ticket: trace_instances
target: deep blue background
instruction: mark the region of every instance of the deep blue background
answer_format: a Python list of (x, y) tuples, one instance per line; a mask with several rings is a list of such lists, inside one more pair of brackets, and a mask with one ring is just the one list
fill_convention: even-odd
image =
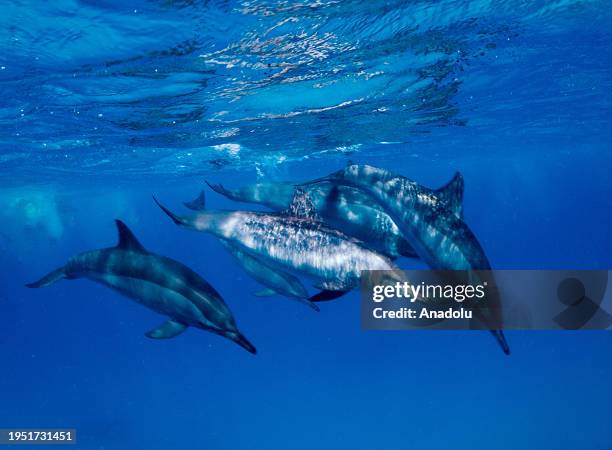
[[(612, 334), (605, 332), (507, 332), (513, 356), (505, 357), (487, 332), (365, 332), (360, 330), (357, 292), (323, 305), (320, 313), (281, 297), (261, 299), (250, 294), (260, 287), (247, 277), (213, 237), (176, 228), (151, 201), (152, 192), (174, 207), (196, 195), (205, 178), (231, 186), (262, 180), (305, 180), (339, 169), (348, 159), (389, 168), (431, 187), (443, 185), (457, 169), (465, 176), (465, 216), (495, 268), (611, 269), (612, 265), (610, 158), (612, 93), (611, 16), (606, 2), (443, 2), (321, 4), (310, 8), (270, 3), (210, 3), (206, 6), (144, 2), (128, 8), (114, 2), (57, 2), (53, 7), (9, 1), (2, 16), (0, 166), (0, 427), (77, 427), (80, 449), (119, 449), (437, 449), (612, 449), (609, 413), (612, 396)], [(114, 218), (124, 219), (148, 250), (178, 259), (201, 274), (218, 289), (233, 311), (241, 330), (259, 349), (255, 357), (229, 341), (194, 329), (169, 341), (151, 341), (143, 335), (163, 318), (88, 280), (64, 281), (43, 290), (28, 290), (22, 285), (43, 275), (75, 253), (116, 243)], [(207, 190), (209, 208), (253, 208), (230, 202)], [(413, 261), (399, 260), (402, 267), (415, 267)], [(257, 44), (278, 37), (260, 49)]]

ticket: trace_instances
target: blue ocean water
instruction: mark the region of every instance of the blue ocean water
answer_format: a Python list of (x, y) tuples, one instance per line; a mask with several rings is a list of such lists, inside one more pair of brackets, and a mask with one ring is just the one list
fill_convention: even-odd
[[(348, 160), (385, 167), (431, 187), (442, 186), (459, 170), (465, 177), (465, 217), (495, 268), (608, 269), (612, 266), (610, 156), (612, 137), (612, 9), (607, 1), (488, 1), (484, 0), (338, 1), (69, 1), (8, 1), (0, 5), (0, 355), (0, 428), (76, 427), (82, 449), (392, 449), (611, 449), (612, 335), (606, 332), (507, 332), (513, 354), (506, 358), (486, 332), (365, 332), (360, 329), (358, 292), (322, 305), (320, 314), (283, 297), (257, 298), (250, 294), (259, 288), (213, 237), (176, 228), (150, 200), (153, 193), (175, 208), (196, 196), (206, 180), (234, 187), (265, 180), (308, 180), (342, 168)], [(65, 262), (72, 254), (116, 243), (115, 218), (125, 221), (148, 250), (185, 262), (216, 287), (231, 308), (242, 331), (259, 348), (256, 356), (217, 336), (194, 329), (169, 341), (148, 340), (143, 333), (162, 321), (158, 315), (89, 280), (63, 281), (40, 291), (23, 286)], [(208, 208), (259, 209), (223, 198), (206, 188)], [(422, 267), (422, 263), (400, 258), (402, 268)]]

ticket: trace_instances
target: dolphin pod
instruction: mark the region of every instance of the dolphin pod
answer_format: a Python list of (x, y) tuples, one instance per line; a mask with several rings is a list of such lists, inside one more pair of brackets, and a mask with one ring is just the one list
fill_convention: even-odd
[(189, 268), (174, 260), (147, 251), (123, 222), (116, 220), (119, 237), (119, 243), (114, 247), (89, 251), (74, 256), (63, 266), (53, 271), (37, 281), (26, 285), (31, 288), (45, 287), (62, 279), (88, 278), (111, 288), (156, 312), (168, 317), (167, 321), (146, 333), (147, 337), (155, 339), (172, 338), (182, 333), (188, 327), (199, 328), (228, 338), (255, 355), (256, 349), (238, 330), (232, 313), (219, 294), (210, 284)]
[[(415, 182), (404, 177), (373, 166), (353, 164), (328, 176), (305, 183), (305, 185), (315, 185), (321, 183), (330, 183), (358, 188), (368, 195), (391, 217), (420, 258), (434, 270), (465, 270), (472, 276), (477, 277), (477, 271), (490, 270), (491, 266), (480, 244), (457, 210), (453, 210), (449, 203), (425, 190)], [(486, 326), (496, 327), (502, 324), (501, 309), (498, 298), (493, 298), (497, 303), (489, 315), (482, 309), (477, 309), (473, 314)], [(502, 330), (498, 329), (490, 329), (493, 335), (500, 345), (505, 354), (509, 354), (510, 350)]]
[[(404, 177), (372, 166), (350, 165), (325, 177), (302, 183), (260, 183), (229, 191), (221, 185), (208, 184), (212, 189), (233, 200), (265, 205), (276, 211), (207, 210), (204, 192), (184, 206), (195, 212), (188, 216), (177, 215), (154, 198), (160, 208), (179, 226), (211, 234), (217, 238), (249, 276), (265, 287), (256, 296), (281, 295), (304, 303), (318, 311), (317, 302), (333, 300), (358, 287), (362, 270), (381, 270), (390, 283), (408, 281), (392, 260), (400, 256), (418, 257), (435, 270), (466, 270), (472, 282), (479, 271), (490, 269), (490, 264), (479, 242), (464, 221), (462, 209), (463, 177), (458, 172), (448, 184), (438, 189), (430, 189)], [(28, 286), (34, 288), (47, 286), (61, 279), (87, 278), (110, 287), (168, 318), (162, 325), (146, 333), (148, 337), (158, 339), (175, 337), (191, 326), (226, 337), (252, 353), (256, 353), (255, 347), (240, 333), (231, 312), (219, 294), (211, 285), (190, 269), (177, 261), (147, 252), (123, 222), (116, 220), (120, 242), (114, 247), (86, 252), (70, 258), (67, 264)], [(506, 355), (510, 351), (501, 328), (501, 307), (492, 311), (474, 311), (474, 318), (490, 330)], [(302, 282), (307, 280), (321, 292), (310, 297)]]

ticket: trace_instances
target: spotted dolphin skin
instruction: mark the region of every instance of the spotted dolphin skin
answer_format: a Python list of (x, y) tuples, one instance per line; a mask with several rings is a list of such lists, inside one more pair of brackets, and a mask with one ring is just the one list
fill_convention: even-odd
[(167, 321), (146, 333), (147, 338), (162, 339), (175, 337), (190, 327), (199, 328), (226, 337), (255, 355), (256, 349), (238, 330), (232, 313), (219, 294), (212, 286), (192, 270), (177, 261), (147, 251), (123, 222), (116, 220), (119, 237), (118, 246), (85, 252), (72, 257), (64, 266), (50, 273), (41, 279), (26, 286), (33, 288), (45, 287), (61, 279), (88, 278), (111, 288), (156, 312), (168, 317)]
[[(330, 175), (308, 183), (306, 185), (331, 182), (359, 189), (366, 193), (383, 208), (396, 224), (420, 258), (434, 270), (463, 270), (473, 273), (479, 270), (490, 270), (490, 264), (480, 244), (473, 233), (462, 219), (459, 211), (453, 209), (452, 204), (420, 186), (415, 182), (404, 177), (373, 166), (363, 165), (351, 165)], [(484, 325), (493, 324), (499, 326), (502, 322), (500, 305), (494, 305), (494, 316), (478, 318)], [(510, 352), (502, 330), (492, 329), (492, 333), (506, 354)], [(476, 310), (474, 315), (483, 314), (482, 310)]]
[[(398, 268), (385, 256), (377, 253), (339, 231), (332, 229), (306, 215), (279, 214), (247, 211), (203, 211), (188, 217), (178, 216), (165, 207), (155, 199), (160, 208), (177, 224), (194, 230), (207, 232), (225, 241), (230, 245), (277, 271), (310, 278), (316, 286), (326, 292), (344, 293), (358, 286), (362, 270), (379, 270), (394, 271)], [(314, 299), (320, 301), (331, 299), (333, 295), (330, 297), (325, 296)]]

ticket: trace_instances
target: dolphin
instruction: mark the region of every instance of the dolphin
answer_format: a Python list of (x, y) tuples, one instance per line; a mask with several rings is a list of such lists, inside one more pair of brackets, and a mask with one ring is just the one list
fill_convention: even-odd
[[(397, 225), (419, 257), (434, 270), (464, 270), (469, 272), (471, 276), (477, 276), (475, 271), (488, 271), (491, 267), (482, 247), (473, 233), (462, 218), (459, 210), (453, 209), (452, 204), (411, 180), (404, 177), (373, 166), (353, 164), (322, 178), (306, 183), (306, 185), (324, 182), (350, 186), (361, 190), (379, 204)], [(483, 309), (477, 309), (474, 314), (483, 324), (498, 327), (502, 324), (501, 307), (497, 298), (490, 315), (486, 316)], [(490, 329), (505, 354), (509, 354), (510, 350), (502, 330)]]
[(312, 206), (307, 193), (298, 193), (289, 209), (290, 212), (280, 214), (249, 211), (204, 211), (188, 217), (179, 216), (164, 206), (154, 197), (155, 202), (176, 224), (195, 230), (209, 233), (276, 270), (298, 276), (309, 277), (322, 292), (310, 300), (323, 301), (338, 297), (358, 286), (362, 270), (385, 270), (392, 274), (398, 273), (398, 269), (389, 258), (372, 250), (358, 241), (345, 235), (340, 231), (329, 228), (314, 217)]
[(219, 294), (210, 284), (189, 268), (177, 261), (147, 251), (123, 222), (116, 220), (119, 238), (117, 246), (82, 253), (72, 257), (64, 266), (57, 269), (35, 282), (25, 285), (31, 288), (46, 287), (61, 279), (88, 278), (111, 288), (156, 312), (168, 317), (167, 321), (144, 334), (149, 338), (158, 339), (172, 338), (182, 333), (189, 326), (203, 329), (230, 339), (255, 355), (256, 349), (238, 330), (232, 313)]
[(227, 240), (220, 240), (224, 246), (235, 258), (244, 270), (253, 278), (268, 288), (260, 291), (253, 294), (259, 297), (264, 297), (278, 294), (295, 299), (306, 304), (317, 311), (321, 310), (316, 304), (308, 300), (309, 295), (306, 289), (297, 277), (269, 266), (248, 253), (232, 245)]

